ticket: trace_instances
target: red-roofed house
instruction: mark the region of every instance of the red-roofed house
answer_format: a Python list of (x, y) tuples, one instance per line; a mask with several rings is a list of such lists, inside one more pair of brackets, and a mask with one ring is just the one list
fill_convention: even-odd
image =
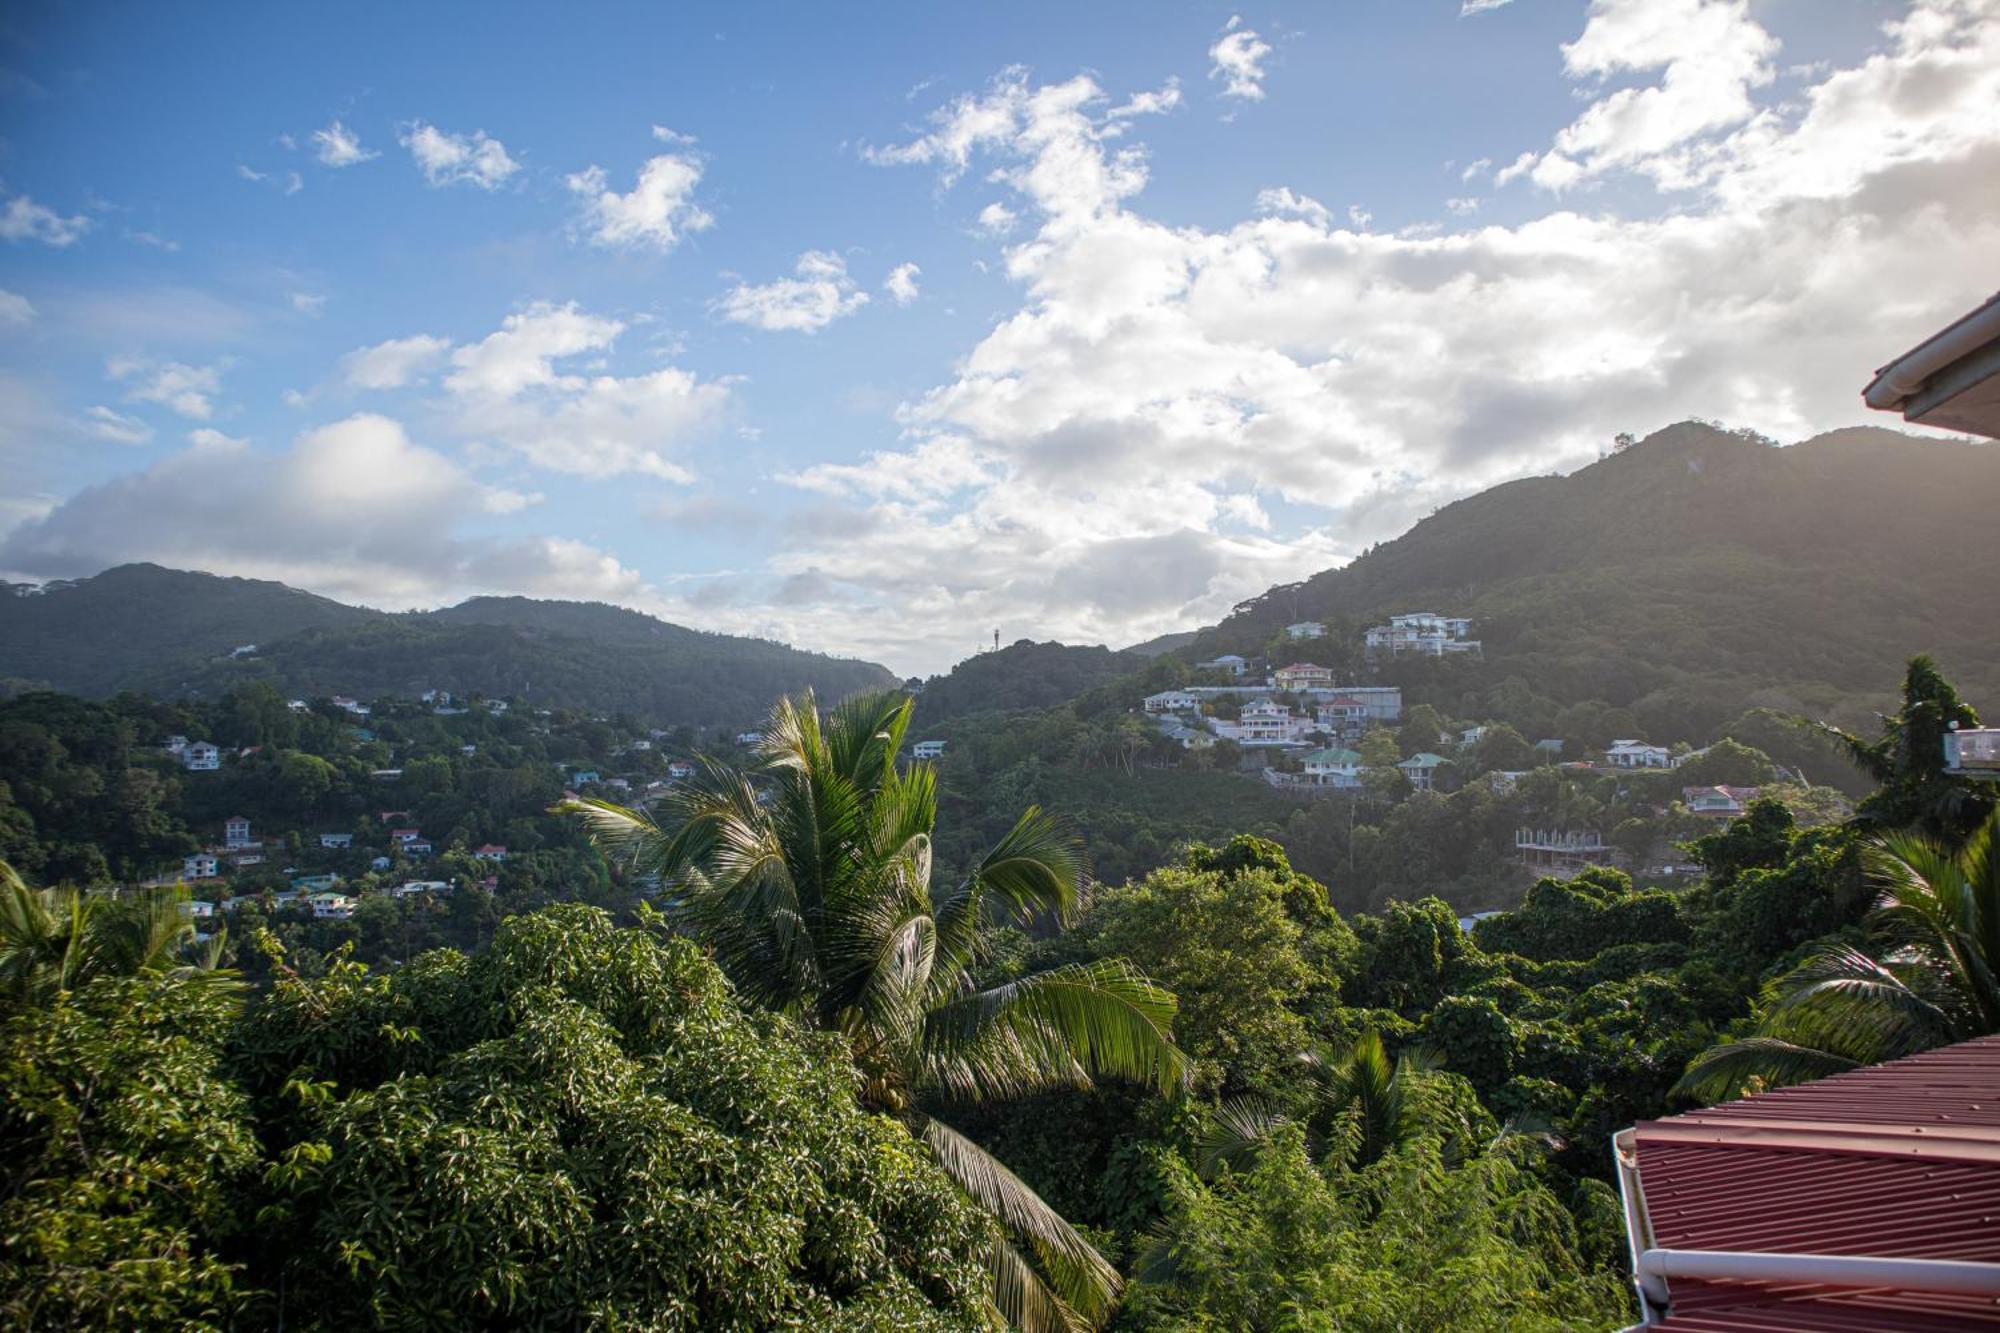
[(1296, 663), (1279, 669), (1275, 673), (1275, 681), (1277, 688), (1283, 691), (1296, 691), (1318, 688), (1332, 688), (1334, 672), (1329, 668), (1307, 663)]
[(472, 854), (474, 859), (496, 863), (505, 861), (507, 855), (507, 849), (504, 845), (490, 844), (485, 844), (474, 850)]
[(1992, 1036), (1631, 1127), (1613, 1138), (1643, 1328), (1672, 1333), (1775, 1333), (1782, 1330), (1900, 1330), (1918, 1333), (2000, 1327), (2000, 1036)]
[(412, 827), (398, 827), (390, 830), (389, 837), (391, 842), (397, 844), (406, 844), (419, 839), (421, 835), (419, 829)]

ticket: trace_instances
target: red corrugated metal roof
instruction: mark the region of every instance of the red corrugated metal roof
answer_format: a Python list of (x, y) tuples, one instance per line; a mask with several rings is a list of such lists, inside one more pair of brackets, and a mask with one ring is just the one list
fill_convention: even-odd
[[(1634, 1140), (1653, 1246), (1671, 1249), (1945, 1259), (2000, 1263), (2000, 1035), (1636, 1126)], [(1671, 1281), (1671, 1316), (1658, 1328), (1689, 1333), (1810, 1329), (1931, 1330), (2000, 1326), (2000, 1305), (1988, 1298), (1821, 1286), (1689, 1281)]]

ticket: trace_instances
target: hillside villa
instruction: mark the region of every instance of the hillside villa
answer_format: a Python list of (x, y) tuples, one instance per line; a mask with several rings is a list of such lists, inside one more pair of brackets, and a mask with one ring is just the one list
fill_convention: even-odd
[(1442, 756), (1428, 752), (1422, 752), (1400, 762), (1397, 766), (1416, 791), (1428, 791), (1433, 789), (1436, 770), (1447, 762)]
[(1481, 642), (1468, 637), (1473, 622), (1467, 618), (1447, 617), (1428, 612), (1416, 612), (1391, 617), (1388, 624), (1369, 628), (1364, 635), (1364, 646), (1370, 656), (1385, 655), (1392, 656), (1411, 655), (1437, 657), (1455, 654), (1480, 654)]
[(1290, 708), (1266, 699), (1259, 699), (1245, 706), (1236, 721), (1216, 720), (1211, 726), (1217, 737), (1233, 740), (1246, 747), (1261, 748), (1304, 745), (1303, 737), (1315, 727), (1311, 720), (1294, 716)]
[(1327, 633), (1327, 627), (1321, 622), (1305, 621), (1286, 626), (1285, 635), (1292, 640), (1307, 640), (1324, 638)]
[(947, 742), (933, 739), (916, 742), (912, 748), (912, 756), (919, 761), (928, 761), (940, 759), (945, 751)]
[(1678, 766), (1668, 747), (1649, 744), (1639, 739), (1615, 739), (1605, 752), (1605, 761), (1610, 767), (1628, 769), (1664, 769)]
[(1354, 750), (1342, 748), (1327, 748), (1312, 752), (1304, 757), (1301, 767), (1306, 776), (1319, 785), (1341, 788), (1355, 788), (1361, 785), (1362, 757)]
[(1683, 787), (1683, 806), (1692, 814), (1721, 819), (1733, 818), (1743, 814), (1750, 803), (1757, 799), (1761, 789), (1757, 787), (1737, 787), (1719, 785)]
[(1245, 674), (1248, 666), (1246, 659), (1237, 654), (1225, 654), (1216, 658), (1196, 663), (1198, 669), (1215, 671), (1232, 676), (1239, 677)]
[(1274, 675), (1274, 683), (1279, 690), (1285, 692), (1298, 692), (1314, 689), (1331, 689), (1334, 682), (1334, 672), (1329, 668), (1308, 663), (1297, 663), (1278, 669)]

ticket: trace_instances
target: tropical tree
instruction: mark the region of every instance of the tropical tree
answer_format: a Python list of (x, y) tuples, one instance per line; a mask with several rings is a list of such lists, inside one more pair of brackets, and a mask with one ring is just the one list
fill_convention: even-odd
[(224, 939), (219, 929), (199, 953), (191, 952), (195, 932), (184, 887), (148, 890), (123, 898), (85, 893), (69, 886), (31, 890), (10, 864), (0, 860), (0, 1008), (45, 1008), (61, 993), (78, 990), (94, 978), (180, 971), (213, 974)]
[[(1307, 1054), (1300, 1061), (1314, 1081), (1311, 1105), (1302, 1118), (1309, 1129), (1324, 1128), (1323, 1133), (1306, 1141), (1315, 1158), (1333, 1152), (1349, 1166), (1363, 1167), (1408, 1142), (1424, 1129), (1419, 1086), (1424, 1075), (1438, 1068), (1436, 1057), (1424, 1050), (1408, 1050), (1392, 1062), (1379, 1034), (1369, 1030), (1333, 1059)], [(1211, 1117), (1200, 1141), (1199, 1166), (1208, 1175), (1224, 1165), (1238, 1170), (1267, 1149), (1281, 1128), (1295, 1119), (1268, 1101), (1257, 1098), (1226, 1099)]]
[(1881, 734), (1872, 742), (1826, 723), (1821, 728), (1855, 765), (1881, 786), (1856, 808), (1861, 823), (1884, 829), (1914, 828), (1935, 838), (1957, 839), (1972, 831), (1993, 807), (1992, 794), (1944, 772), (1943, 741), (1951, 728), (1979, 726), (1979, 718), (1927, 655), (1918, 655), (1907, 664), (1899, 712), (1881, 717)]
[(602, 847), (641, 874), (657, 875), (669, 899), (668, 923), (705, 942), (746, 1001), (845, 1036), (861, 1073), (863, 1104), (900, 1120), (966, 1193), (1000, 1222), (989, 1256), (994, 1310), (1025, 1330), (1074, 1329), (1103, 1322), (1120, 1288), (1114, 1267), (1019, 1178), (937, 1114), (949, 1103), (1013, 1098), (1109, 1076), (1146, 1081), (1165, 1093), (1181, 1085), (1187, 1064), (1172, 1040), (1175, 998), (1120, 959), (1074, 963), (980, 990), (973, 980), (987, 951), (983, 928), (992, 916), (1066, 923), (1078, 907), (1085, 874), (1077, 841), (1062, 821), (1032, 806), (957, 884), (933, 885), (932, 836), (937, 814), (936, 776), (928, 765), (897, 766), (912, 711), (909, 699), (888, 691), (857, 696), (822, 714), (811, 694), (781, 702), (769, 715), (754, 767), (744, 772), (714, 760), (652, 814), (590, 799), (558, 807), (583, 818)]
[(1715, 1101), (1746, 1088), (1792, 1084), (2000, 1030), (2000, 811), (1993, 813), (1960, 848), (1912, 833), (1885, 834), (1862, 851), (1868, 876), (1882, 890), (1871, 918), (1880, 942), (1873, 953), (1844, 943), (1822, 950), (1772, 986), (1757, 1034), (1707, 1051), (1690, 1065), (1677, 1090)]

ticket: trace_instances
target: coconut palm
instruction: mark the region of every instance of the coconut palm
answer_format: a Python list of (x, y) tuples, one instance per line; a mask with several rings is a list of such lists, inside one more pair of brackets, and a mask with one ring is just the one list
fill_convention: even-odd
[(1712, 1049), (1693, 1061), (1677, 1090), (1714, 1101), (1750, 1087), (1788, 1085), (2000, 1030), (2000, 811), (1994, 812), (1957, 848), (1917, 834), (1890, 834), (1874, 840), (1863, 850), (1867, 874), (1882, 890), (1870, 920), (1882, 945), (1872, 953), (1845, 944), (1823, 950), (1773, 985), (1757, 1035)]
[[(1392, 1062), (1378, 1033), (1368, 1031), (1332, 1060), (1308, 1054), (1300, 1060), (1313, 1081), (1312, 1104), (1303, 1117), (1309, 1126), (1325, 1125), (1326, 1135), (1308, 1140), (1315, 1157), (1334, 1151), (1354, 1166), (1365, 1166), (1414, 1137), (1423, 1127), (1417, 1087), (1423, 1075), (1437, 1068), (1437, 1060), (1430, 1052), (1413, 1048)], [(1239, 1168), (1265, 1149), (1278, 1127), (1292, 1118), (1271, 1103), (1257, 1098), (1227, 1099), (1211, 1117), (1200, 1143), (1200, 1163), (1205, 1175), (1224, 1165)]]
[(127, 898), (85, 894), (67, 886), (32, 890), (10, 864), (0, 860), (0, 1007), (46, 1007), (59, 992), (77, 989), (98, 976), (186, 970), (222, 977), (215, 969), (223, 939), (220, 930), (198, 954), (189, 952), (195, 933), (184, 888), (146, 890)]
[(706, 761), (698, 778), (670, 795), (655, 815), (601, 801), (577, 800), (560, 807), (585, 819), (599, 845), (641, 874), (657, 875), (669, 901), (668, 921), (707, 944), (746, 1000), (847, 1038), (862, 1077), (862, 1097), (871, 1108), (899, 1118), (968, 1194), (1000, 1222), (990, 1257), (995, 1313), (1028, 1330), (1090, 1328), (1108, 1315), (1120, 1284), (1115, 1270), (1063, 1219), (1005, 1166), (939, 1118), (943, 1106), (1088, 1085), (1094, 1076), (1130, 1077), (1169, 1092), (1184, 1079), (1184, 1059), (1171, 1040), (1175, 999), (1119, 960), (1068, 965), (982, 990), (972, 980), (985, 955), (983, 928), (991, 916), (1066, 921), (1077, 907), (1084, 878), (1078, 843), (1061, 821), (1031, 807), (958, 884), (933, 885), (931, 837), (937, 814), (936, 776), (928, 765), (897, 766), (911, 714), (911, 701), (891, 692), (858, 696), (821, 715), (810, 693), (772, 710), (753, 770)]

